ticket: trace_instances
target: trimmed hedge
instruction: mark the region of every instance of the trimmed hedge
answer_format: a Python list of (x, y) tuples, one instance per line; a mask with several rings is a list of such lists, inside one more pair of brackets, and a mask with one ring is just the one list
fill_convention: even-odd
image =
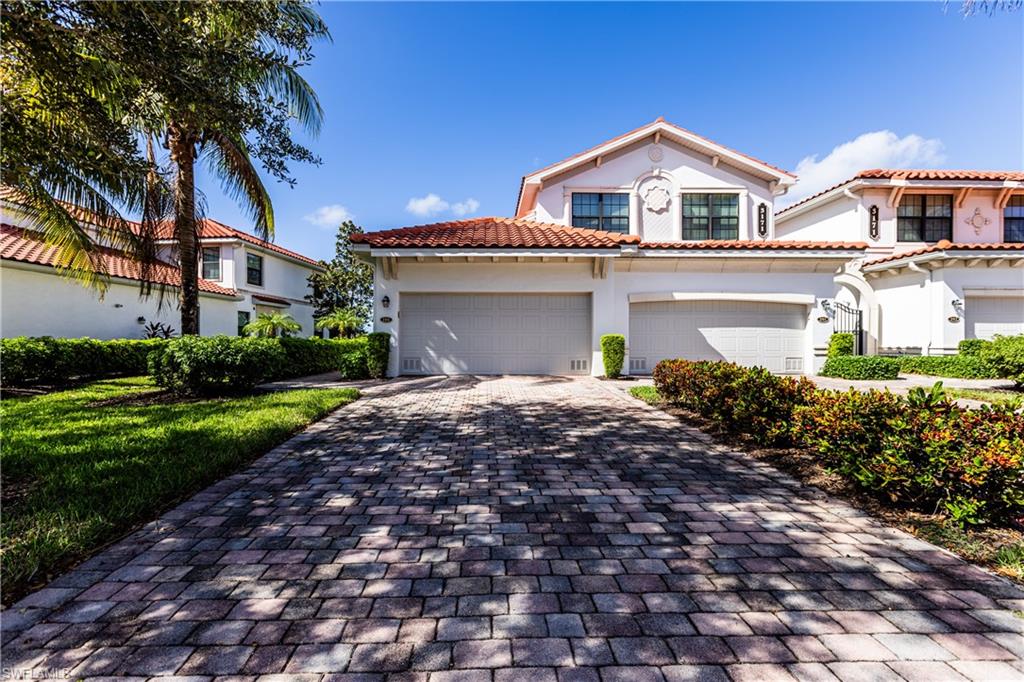
[(959, 342), (958, 347), (959, 354), (966, 356), (976, 356), (980, 354), (982, 348), (989, 343), (987, 340), (981, 339), (964, 339)]
[(605, 376), (609, 378), (618, 378), (621, 374), (623, 366), (625, 354), (625, 339), (624, 335), (618, 334), (605, 334), (600, 339)]
[(991, 370), (994, 377), (1008, 379), (1014, 381), (1016, 385), (1024, 387), (1024, 334), (1014, 336), (997, 336), (990, 342), (982, 346), (980, 353), (980, 358)]
[(667, 360), (656, 365), (654, 378), (659, 398), (700, 413), (725, 431), (748, 434), (758, 444), (780, 445), (790, 443), (817, 450), (827, 467), (891, 503), (927, 513), (942, 512), (961, 525), (1012, 521), (1024, 515), (1024, 416), (1006, 408), (961, 409), (945, 397), (939, 382), (930, 392), (916, 387), (905, 397), (878, 391), (828, 391), (814, 389), (808, 380), (774, 376), (759, 368), (749, 369), (729, 363)]
[(1024, 514), (1024, 417), (1008, 408), (961, 409), (945, 398), (939, 383), (930, 391), (915, 387), (906, 398), (886, 392), (817, 391), (809, 404), (795, 410), (794, 431), (797, 441), (816, 450), (829, 468), (891, 503), (928, 513), (943, 512), (959, 525), (1011, 521)]
[(902, 356), (895, 358), (899, 364), (902, 372), (906, 373), (955, 378), (981, 379), (986, 378), (995, 378), (994, 371), (980, 356), (965, 354), (941, 356)]
[(341, 370), (342, 378), (351, 379), (364, 379), (368, 376), (365, 357), (366, 337), (330, 340), (318, 338), (305, 338), (285, 337), (277, 339), (287, 354), (287, 361), (278, 370), (272, 378), (288, 378), (326, 373)]
[(820, 376), (833, 377), (855, 380), (887, 380), (897, 378), (900, 371), (900, 363), (894, 358), (875, 356), (839, 356), (828, 358), (819, 373)]
[(59, 385), (77, 381), (124, 375), (140, 375), (146, 373), (148, 353), (158, 349), (170, 342), (163, 339), (132, 340), (126, 339), (104, 341), (90, 338), (69, 339), (46, 337), (17, 337), (0, 340), (0, 383), (4, 386)]
[(366, 359), (369, 377), (376, 379), (382, 379), (386, 377), (389, 359), (391, 335), (387, 332), (374, 332), (369, 334), (367, 338)]
[(734, 433), (745, 432), (759, 444), (770, 445), (783, 445), (790, 442), (789, 422), (796, 407), (806, 403), (814, 389), (813, 382), (803, 377), (797, 378), (777, 376), (762, 368), (744, 368), (729, 362), (709, 361), (666, 360), (658, 363), (652, 376), (659, 395), (666, 400), (698, 412), (724, 430)]
[(840, 333), (838, 332), (832, 334), (829, 340), (827, 355), (828, 358), (847, 356), (852, 356), (854, 353), (855, 341), (853, 333), (844, 332)]

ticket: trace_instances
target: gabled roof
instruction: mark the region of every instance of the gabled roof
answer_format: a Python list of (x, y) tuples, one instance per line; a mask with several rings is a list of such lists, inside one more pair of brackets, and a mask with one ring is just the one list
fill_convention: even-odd
[(666, 122), (662, 116), (653, 121), (558, 162), (532, 172), (523, 177), (517, 202), (516, 215), (522, 217), (533, 208), (537, 191), (545, 179), (594, 161), (601, 156), (650, 136), (659, 136), (708, 155), (720, 157), (722, 161), (769, 181), (774, 181), (782, 185), (790, 185), (796, 182), (796, 176), (787, 171), (713, 141), (674, 124)]
[(867, 268), (934, 253), (961, 252), (998, 252), (1015, 251), (1024, 254), (1024, 243), (954, 243), (947, 240), (941, 240), (935, 244), (927, 247), (899, 253), (868, 261), (863, 264), (863, 268)]
[[(0, 259), (44, 266), (57, 267), (57, 247), (48, 244), (31, 231), (3, 223), (0, 227)], [(142, 281), (141, 265), (124, 253), (108, 248), (101, 248), (97, 252), (107, 274), (112, 277), (138, 281)], [(181, 286), (180, 270), (172, 264), (161, 262), (153, 266), (148, 282), (173, 286)], [(237, 296), (236, 291), (199, 277), (198, 284), (200, 291), (227, 296)]]
[(545, 249), (563, 248), (578, 249), (614, 248), (624, 244), (637, 244), (640, 240), (638, 236), (538, 222), (515, 218), (483, 217), (352, 235), (352, 241), (378, 248), (522, 248)]
[(707, 241), (658, 242), (643, 242), (639, 245), (641, 249), (684, 251), (703, 250), (755, 250), (828, 251), (859, 250), (866, 249), (868, 245), (863, 242), (790, 241), (780, 240), (709, 240)]
[[(305, 256), (219, 222), (208, 218), (204, 218), (199, 221), (199, 239), (236, 239), (311, 265), (318, 265), (318, 261)], [(157, 238), (161, 240), (170, 240), (173, 235), (173, 224), (166, 224), (160, 226), (157, 232)]]
[(817, 201), (820, 198), (848, 187), (861, 180), (927, 181), (958, 182), (1024, 182), (1024, 171), (945, 170), (937, 169), (870, 169), (861, 171), (852, 177), (825, 189), (776, 212), (775, 216), (782, 216), (795, 209)]

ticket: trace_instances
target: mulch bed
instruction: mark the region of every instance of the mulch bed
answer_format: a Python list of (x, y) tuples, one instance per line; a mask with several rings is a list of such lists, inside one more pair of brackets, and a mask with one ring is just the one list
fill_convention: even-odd
[[(932, 543), (941, 545), (970, 561), (984, 566), (1018, 582), (1024, 583), (1024, 576), (1009, 573), (992, 564), (990, 557), (976, 555), (963, 551), (963, 547), (941, 542), (945, 521), (944, 517), (891, 506), (843, 477), (828, 470), (811, 451), (799, 448), (772, 448), (755, 445), (746, 436), (724, 432), (714, 427), (710, 421), (691, 411), (663, 403), (658, 408), (710, 436), (717, 442), (768, 463), (802, 482), (843, 500), (887, 523)], [(957, 530), (967, 543), (981, 545), (993, 550), (1000, 546), (1024, 544), (1024, 527), (985, 527), (985, 528)]]

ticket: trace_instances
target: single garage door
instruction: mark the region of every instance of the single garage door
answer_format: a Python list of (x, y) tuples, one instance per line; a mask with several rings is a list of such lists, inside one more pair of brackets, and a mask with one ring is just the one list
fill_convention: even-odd
[(630, 331), (629, 344), (630, 370), (636, 373), (650, 372), (661, 359), (680, 358), (695, 360), (725, 360), (748, 366), (762, 366), (775, 373), (802, 373), (806, 344), (807, 307), (802, 305), (778, 303), (729, 301), (669, 301), (630, 304)]
[(402, 294), (401, 298), (399, 347), (400, 371), (404, 374), (589, 374), (591, 351), (590, 294)]
[(967, 338), (991, 339), (995, 335), (1009, 335), (1024, 334), (1024, 297), (980, 297), (965, 297), (965, 333)]

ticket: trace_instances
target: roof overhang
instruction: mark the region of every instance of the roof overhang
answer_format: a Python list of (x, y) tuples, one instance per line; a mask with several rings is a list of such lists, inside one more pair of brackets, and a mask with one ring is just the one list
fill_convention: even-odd
[(708, 292), (643, 292), (627, 294), (629, 303), (686, 301), (733, 301), (783, 303), (805, 305), (814, 305), (816, 300), (814, 295), (798, 293), (774, 293), (756, 292), (750, 293)]
[(664, 138), (687, 148), (711, 157), (714, 164), (725, 163), (781, 188), (786, 188), (796, 183), (797, 177), (792, 174), (719, 144), (666, 121), (659, 119), (574, 156), (524, 176), (516, 209), (516, 217), (522, 217), (533, 211), (537, 196), (544, 186), (545, 181), (588, 164), (599, 164), (603, 156), (651, 137), (651, 142), (659, 142)]
[(1019, 248), (1010, 248), (989, 250), (969, 249), (939, 249), (923, 253), (909, 254), (905, 257), (897, 257), (883, 262), (867, 263), (861, 268), (864, 275), (897, 274), (904, 271), (923, 273), (928, 271), (957, 266), (969, 267), (1007, 267), (1020, 268), (1024, 267), (1024, 244)]
[[(255, 251), (288, 261), (308, 269), (321, 272), (326, 269), (318, 263), (312, 263), (279, 251), (261, 246), (237, 237), (215, 237), (211, 238), (203, 237), (199, 239), (200, 246), (240, 245), (247, 249), (251, 249)], [(176, 240), (170, 239), (159, 239), (153, 241), (159, 245), (168, 245), (177, 244)]]

